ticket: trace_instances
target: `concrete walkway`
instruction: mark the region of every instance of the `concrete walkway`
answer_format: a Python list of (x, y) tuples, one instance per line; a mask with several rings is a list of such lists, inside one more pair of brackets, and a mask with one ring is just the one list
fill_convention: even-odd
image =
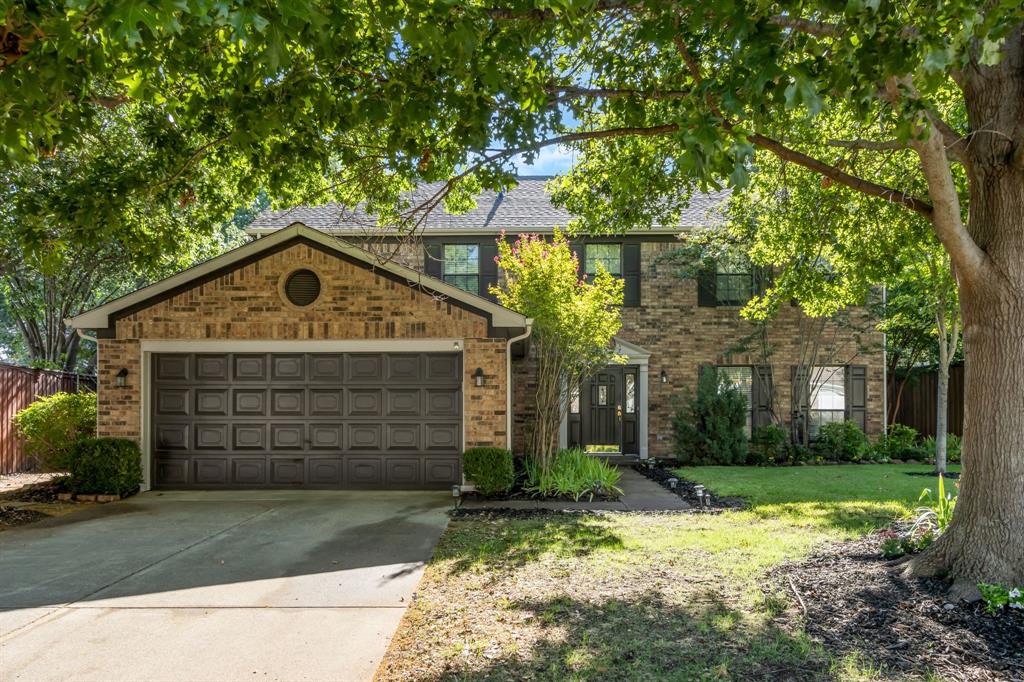
[(373, 674), (419, 582), (423, 568), (447, 522), (448, 495), (422, 492), (251, 491), (247, 492), (151, 493), (0, 534), (0, 680), (200, 681), (205, 680), (368, 680)]
[(682, 511), (692, 508), (686, 501), (629, 467), (620, 467), (621, 477), (619, 485), (623, 492), (622, 498), (614, 501), (595, 500), (591, 502), (583, 501), (579, 502), (523, 499), (519, 500), (489, 500), (467, 499), (460, 505), (466, 509), (527, 509), (572, 510), (637, 511)]

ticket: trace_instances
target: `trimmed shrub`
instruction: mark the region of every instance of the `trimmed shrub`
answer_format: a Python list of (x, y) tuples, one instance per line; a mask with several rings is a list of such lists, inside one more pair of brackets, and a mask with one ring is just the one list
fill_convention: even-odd
[(95, 435), (97, 412), (96, 393), (58, 393), (38, 399), (15, 415), (12, 420), (25, 443), (26, 452), (35, 460), (37, 466), (45, 471), (66, 471), (68, 467), (68, 457), (76, 441)]
[(764, 424), (754, 429), (750, 442), (750, 456), (747, 463), (758, 464), (772, 464), (780, 462), (787, 458), (787, 447), (788, 435), (785, 429), (775, 424)]
[(672, 421), (676, 456), (684, 464), (719, 464), (728, 465), (745, 463), (748, 454), (747, 439), (744, 431), (749, 407), (744, 396), (712, 367), (704, 367), (700, 373), (695, 395), (686, 399), (685, 403), (676, 411)]
[(880, 437), (878, 443), (875, 448), (878, 458), (909, 460), (924, 460), (927, 456), (927, 451), (918, 441), (919, 434), (914, 428), (900, 424), (894, 424), (889, 429), (887, 434)]
[(833, 459), (843, 461), (859, 461), (872, 458), (873, 452), (867, 437), (861, 429), (859, 425), (851, 421), (833, 422), (822, 425), (813, 444), (813, 449), (815, 453), (827, 459)]
[(514, 466), (512, 453), (508, 450), (496, 447), (477, 447), (466, 450), (463, 454), (463, 465), (465, 476), (475, 484), (477, 491), (485, 495), (493, 495), (507, 492), (515, 482)]
[(133, 440), (105, 437), (83, 439), (76, 443), (69, 456), (69, 486), (74, 493), (94, 494), (124, 495), (136, 491), (142, 481), (141, 453), (138, 446)]
[(609, 464), (602, 458), (589, 455), (579, 448), (558, 450), (547, 472), (534, 457), (527, 457), (524, 462), (526, 477), (525, 490), (534, 494), (547, 497), (569, 497), (578, 500), (586, 496), (592, 498), (596, 495), (617, 496), (621, 494), (621, 490), (617, 487), (621, 475), (617, 467)]

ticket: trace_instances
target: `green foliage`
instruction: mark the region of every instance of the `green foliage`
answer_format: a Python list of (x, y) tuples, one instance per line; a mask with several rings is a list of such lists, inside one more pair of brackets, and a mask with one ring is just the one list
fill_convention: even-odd
[(787, 459), (789, 435), (786, 430), (774, 423), (760, 425), (754, 429), (750, 441), (750, 456), (747, 463), (758, 464), (775, 464)]
[(922, 461), (927, 457), (927, 449), (918, 442), (918, 432), (914, 428), (900, 424), (894, 424), (888, 428), (888, 433), (880, 436), (875, 448), (876, 458), (890, 460), (894, 459)]
[(1008, 588), (1002, 585), (995, 584), (979, 583), (977, 586), (986, 605), (986, 611), (990, 614), (994, 615), (1007, 606), (1012, 609), (1024, 609), (1024, 591), (1020, 588)]
[(873, 452), (867, 437), (861, 429), (859, 425), (851, 421), (825, 423), (821, 426), (812, 446), (815, 453), (827, 459), (855, 462), (872, 458)]
[(500, 303), (533, 319), (530, 341), (537, 364), (534, 417), (528, 437), (528, 450), (546, 465), (552, 453), (559, 424), (566, 408), (563, 386), (578, 386), (582, 380), (612, 362), (622, 362), (614, 351), (612, 340), (621, 327), (620, 309), (623, 299), (623, 282), (602, 268), (592, 277), (580, 279), (578, 261), (562, 232), (556, 230), (550, 241), (536, 235), (522, 235), (512, 244), (503, 239), (498, 240), (498, 264), (506, 275), (502, 286), (491, 289)]
[(673, 428), (676, 456), (683, 464), (744, 464), (747, 456), (747, 439), (744, 432), (746, 417), (749, 407), (742, 393), (711, 367), (703, 367), (700, 373), (695, 394), (687, 398), (673, 416)]
[(141, 453), (137, 444), (131, 440), (119, 438), (87, 438), (77, 442), (69, 456), (69, 484), (74, 493), (93, 494), (126, 495), (137, 490), (142, 481)]
[(473, 482), (479, 492), (485, 495), (494, 495), (506, 492), (511, 488), (515, 481), (514, 463), (512, 453), (508, 450), (496, 447), (477, 447), (466, 450), (463, 454), (463, 468), (465, 476)]
[(69, 467), (69, 456), (76, 441), (95, 435), (97, 415), (96, 393), (68, 393), (60, 392), (50, 396), (39, 398), (14, 416), (13, 421), (19, 433), (24, 439), (26, 451), (44, 471), (66, 471)]
[[(953, 463), (961, 462), (962, 438), (956, 434), (947, 433), (947, 461)], [(936, 440), (934, 436), (930, 436), (922, 442), (921, 449), (924, 454), (931, 458), (935, 457)]]
[(592, 500), (595, 495), (609, 497), (621, 496), (621, 490), (617, 487), (621, 474), (616, 467), (607, 463), (604, 459), (589, 455), (579, 448), (559, 450), (555, 455), (549, 467), (544, 467), (532, 457), (527, 457), (524, 461), (526, 476), (525, 490), (539, 496), (548, 497), (570, 497), (577, 501), (585, 497)]
[(924, 489), (919, 497), (919, 502), (927, 501), (928, 509), (923, 511), (931, 513), (930, 519), (934, 521), (935, 529), (940, 533), (947, 529), (952, 520), (958, 497), (945, 491), (944, 476), (940, 475), (938, 479), (938, 494), (934, 497), (931, 489)]

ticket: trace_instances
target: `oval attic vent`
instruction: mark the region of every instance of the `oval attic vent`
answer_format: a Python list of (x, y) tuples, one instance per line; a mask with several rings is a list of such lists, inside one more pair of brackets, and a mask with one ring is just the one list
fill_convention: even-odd
[(321, 284), (317, 275), (310, 270), (303, 269), (296, 271), (289, 275), (285, 283), (284, 290), (286, 297), (292, 304), (302, 307), (310, 305), (320, 296)]

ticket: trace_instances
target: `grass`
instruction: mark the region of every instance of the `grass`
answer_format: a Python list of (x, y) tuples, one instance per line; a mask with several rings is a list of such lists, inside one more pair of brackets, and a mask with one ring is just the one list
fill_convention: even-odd
[(869, 465), (778, 468), (686, 468), (680, 472), (721, 494), (746, 496), (752, 503), (750, 509), (713, 515), (661, 514), (548, 515), (522, 518), (463, 517), (452, 520), (421, 583), (418, 600), (409, 610), (378, 673), (379, 679), (618, 679), (698, 680), (717, 679), (857, 680), (888, 677), (867, 658), (835, 658), (801, 633), (776, 626), (776, 616), (793, 606), (784, 590), (763, 590), (765, 572), (784, 561), (801, 558), (822, 543), (855, 536), (910, 512), (930, 479), (903, 475), (927, 467)]

